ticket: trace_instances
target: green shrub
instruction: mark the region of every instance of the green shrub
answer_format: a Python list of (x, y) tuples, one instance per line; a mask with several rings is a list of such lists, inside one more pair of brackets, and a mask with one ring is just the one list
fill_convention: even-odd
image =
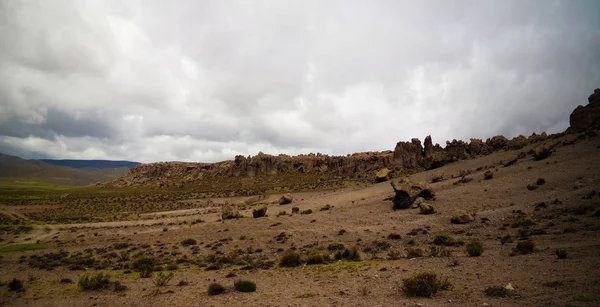
[(306, 263), (309, 265), (318, 264), (322, 264), (330, 261), (330, 258), (328, 254), (318, 253), (319, 252), (315, 252), (308, 255)]
[(487, 170), (484, 174), (484, 180), (489, 180), (493, 178), (493, 174), (492, 172), (488, 170), (488, 172)]
[(19, 280), (15, 278), (13, 278), (8, 284), (8, 289), (9, 287), (10, 291), (18, 292), (22, 292), (24, 290), (22, 281)]
[(387, 255), (387, 259), (390, 260), (397, 260), (401, 258), (402, 257), (402, 253), (400, 251), (390, 250)]
[(182, 240), (180, 244), (185, 247), (193, 245), (196, 245), (197, 243), (198, 242), (194, 239), (189, 238), (187, 239)]
[(518, 242), (513, 252), (524, 254), (528, 254), (533, 252), (535, 249), (535, 245), (533, 241), (529, 240), (524, 240)]
[(345, 247), (343, 243), (337, 242), (335, 243), (330, 243), (328, 246), (328, 250), (332, 251), (343, 250), (344, 250)]
[(481, 256), (484, 250), (483, 245), (481, 242), (474, 240), (476, 241), (470, 241), (465, 244), (465, 248), (467, 253), (470, 257), (474, 257)]
[(256, 290), (256, 285), (254, 282), (247, 280), (239, 280), (234, 283), (235, 290), (239, 292), (255, 292)]
[(132, 260), (130, 266), (132, 269), (139, 272), (141, 278), (148, 278), (152, 276), (152, 272), (154, 271), (155, 261), (154, 259), (146, 257), (139, 257)]
[(436, 235), (433, 240), (433, 243), (436, 245), (442, 245), (451, 246), (455, 244), (456, 243), (455, 239), (451, 236), (447, 234), (439, 234), (441, 235)]
[(410, 248), (406, 248), (405, 250), (407, 254), (407, 258), (416, 258), (423, 257), (423, 250), (419, 248), (414, 248), (408, 247)]
[(173, 272), (165, 273), (161, 272), (163, 271), (159, 271), (155, 276), (154, 283), (157, 287), (161, 287), (167, 285), (170, 280), (174, 277), (174, 273)]
[(555, 251), (555, 252), (556, 257), (559, 259), (566, 259), (567, 257), (567, 253), (565, 249), (560, 248)]
[(415, 275), (403, 280), (402, 290), (405, 294), (409, 296), (426, 297), (430, 297), (434, 294), (441, 290), (451, 289), (452, 285), (445, 279), (443, 280), (437, 277), (436, 273), (432, 271), (427, 271), (422, 273)]
[(212, 296), (221, 294), (225, 292), (225, 288), (220, 284), (216, 282), (212, 282), (214, 283), (209, 284), (207, 293), (208, 293), (209, 296)]
[(110, 283), (110, 277), (106, 274), (100, 272), (93, 275), (85, 274), (81, 276), (78, 282), (78, 286), (83, 290), (99, 290), (104, 289), (109, 287)]
[(301, 265), (302, 263), (301, 255), (297, 253), (291, 251), (287, 251), (281, 258), (279, 262), (280, 267), (295, 267)]

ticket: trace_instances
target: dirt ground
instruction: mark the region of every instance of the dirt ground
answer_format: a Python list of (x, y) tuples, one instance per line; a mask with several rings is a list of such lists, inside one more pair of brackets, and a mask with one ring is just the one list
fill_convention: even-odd
[[(207, 209), (205, 200), (196, 200), (203, 205), (195, 209), (148, 214), (135, 221), (37, 226), (29, 233), (3, 237), (2, 247), (29, 242), (48, 243), (44, 249), (0, 252), (0, 306), (340, 306), (600, 306), (600, 216), (600, 138), (579, 140), (574, 145), (558, 146), (549, 158), (537, 161), (528, 156), (505, 168), (500, 162), (530, 149), (497, 153), (471, 160), (461, 161), (411, 176), (412, 181), (430, 181), (434, 174), (445, 173), (445, 180), (431, 184), (437, 198), (426, 203), (435, 207), (435, 214), (421, 215), (418, 208), (394, 211), (389, 197), (394, 194), (389, 182), (354, 188), (296, 193), (292, 204), (282, 206), (276, 203), (280, 195), (271, 195), (261, 201), (269, 204), (266, 218), (252, 218), (252, 208), (240, 211), (244, 218), (221, 221), (221, 203), (243, 204), (248, 198), (215, 199)], [(273, 268), (247, 270), (238, 265), (226, 265), (217, 270), (209, 270), (190, 262), (180, 262), (171, 283), (162, 287), (155, 286), (152, 278), (141, 278), (124, 270), (107, 268), (102, 270), (127, 287), (126, 291), (83, 291), (77, 288), (77, 279), (86, 272), (61, 266), (51, 270), (32, 268), (23, 259), (62, 249), (72, 253), (89, 249), (110, 248), (116, 242), (128, 242), (133, 246), (149, 245), (152, 249), (190, 258), (216, 252), (254, 249), (253, 257), (274, 261)], [(356, 245), (361, 251), (361, 261), (336, 261), (326, 264), (281, 268), (277, 263), (283, 253), (292, 248), (304, 255), (312, 251), (327, 252), (328, 243), (340, 242), (349, 247)], [(402, 280), (423, 271), (433, 271), (453, 284), (453, 289), (438, 292), (431, 298), (408, 297), (401, 290)], [(481, 257), (468, 257), (462, 245), (445, 247), (452, 253), (443, 257), (426, 255), (437, 234), (449, 234), (459, 241), (480, 240), (485, 247)], [(425, 249), (424, 257), (387, 260), (389, 251), (405, 252), (406, 247)], [(535, 243), (534, 253), (511, 255), (522, 233)], [(516, 289), (507, 297), (489, 297), (483, 291), (490, 286), (505, 286), (510, 283)], [(241, 293), (233, 290), (233, 282), (239, 278), (256, 282), (257, 292)], [(465, 224), (451, 224), (450, 219), (457, 208), (474, 214), (475, 221)], [(226, 294), (207, 296), (207, 287), (214, 280), (227, 287)], [(6, 285), (13, 277), (24, 281), (25, 292), (11, 292)], [(455, 184), (459, 178), (450, 178), (461, 170), (471, 170), (472, 182)], [(179, 242), (191, 237), (198, 242), (196, 254)], [(569, 253), (567, 259), (557, 259), (554, 252), (561, 247)], [(302, 210), (313, 209), (311, 214), (290, 214), (292, 206)], [(526, 186), (536, 184), (538, 177), (546, 180), (533, 191)], [(524, 218), (533, 223), (528, 226), (513, 225)], [(483, 180), (483, 173), (489, 170), (494, 174), (491, 180)], [(503, 244), (500, 239), (508, 234), (514, 239)], [(401, 239), (388, 239), (390, 233), (401, 234)], [(59, 281), (69, 277), (75, 283), (64, 284)], [(390, 246), (378, 249), (377, 242), (385, 242)], [(332, 209), (320, 211), (325, 205), (330, 205)], [(285, 240), (276, 239), (284, 231)], [(187, 281), (187, 285), (179, 286), (178, 281)], [(286, 215), (276, 216), (281, 211), (286, 211)]]

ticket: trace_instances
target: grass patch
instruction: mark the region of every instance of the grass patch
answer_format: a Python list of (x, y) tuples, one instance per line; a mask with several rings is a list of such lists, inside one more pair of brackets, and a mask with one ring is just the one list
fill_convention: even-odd
[(432, 271), (428, 271), (415, 275), (403, 280), (401, 289), (407, 296), (420, 297), (431, 297), (440, 290), (446, 290), (452, 287), (451, 283), (446, 279), (442, 279), (437, 277), (436, 273)]
[(7, 246), (0, 247), (0, 252), (17, 252), (31, 250), (44, 249), (49, 247), (50, 245), (49, 244), (41, 243), (33, 243), (29, 244), (19, 244)]

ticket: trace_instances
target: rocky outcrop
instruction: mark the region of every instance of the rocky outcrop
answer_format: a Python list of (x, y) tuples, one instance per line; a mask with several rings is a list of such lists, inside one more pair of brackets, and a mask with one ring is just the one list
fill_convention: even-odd
[[(335, 187), (323, 183), (323, 181), (339, 181), (346, 179), (360, 180), (372, 183), (374, 173), (376, 182), (391, 179), (391, 174), (401, 174), (426, 169), (433, 169), (455, 161), (469, 159), (479, 155), (487, 155), (495, 151), (521, 147), (534, 142), (538, 142), (547, 138), (546, 134), (538, 135), (534, 134), (528, 138), (519, 136), (510, 141), (502, 136), (494, 136), (484, 142), (480, 139), (471, 139), (469, 143), (459, 140), (453, 140), (442, 147), (438, 144), (433, 144), (431, 136), (427, 136), (423, 146), (419, 139), (414, 138), (409, 142), (398, 142), (394, 151), (366, 152), (343, 156), (332, 156), (314, 153), (294, 156), (284, 155), (270, 155), (260, 152), (256, 155), (247, 157), (239, 155), (232, 160), (212, 163), (162, 162), (146, 164), (140, 164), (132, 168), (129, 173), (102, 186), (112, 187), (143, 186), (158, 188), (180, 188), (186, 186), (195, 186), (200, 191), (211, 191), (220, 190), (227, 195), (240, 195), (239, 191), (243, 191), (242, 195), (251, 195), (263, 193), (270, 187), (286, 187), (292, 190), (303, 189), (313, 189), (317, 187)], [(253, 188), (259, 181), (270, 181), (258, 188)]]
[(600, 88), (595, 89), (593, 94), (588, 97), (588, 105), (584, 106), (579, 106), (571, 113), (570, 118), (570, 126), (571, 130), (579, 131), (591, 129), (600, 129)]

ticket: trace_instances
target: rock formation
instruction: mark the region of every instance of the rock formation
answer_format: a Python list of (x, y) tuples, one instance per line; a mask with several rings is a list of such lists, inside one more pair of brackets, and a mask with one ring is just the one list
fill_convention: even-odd
[(600, 88), (595, 89), (593, 94), (589, 96), (588, 100), (589, 104), (585, 106), (579, 106), (571, 113), (570, 118), (570, 126), (571, 130), (580, 131), (590, 129), (600, 129)]

